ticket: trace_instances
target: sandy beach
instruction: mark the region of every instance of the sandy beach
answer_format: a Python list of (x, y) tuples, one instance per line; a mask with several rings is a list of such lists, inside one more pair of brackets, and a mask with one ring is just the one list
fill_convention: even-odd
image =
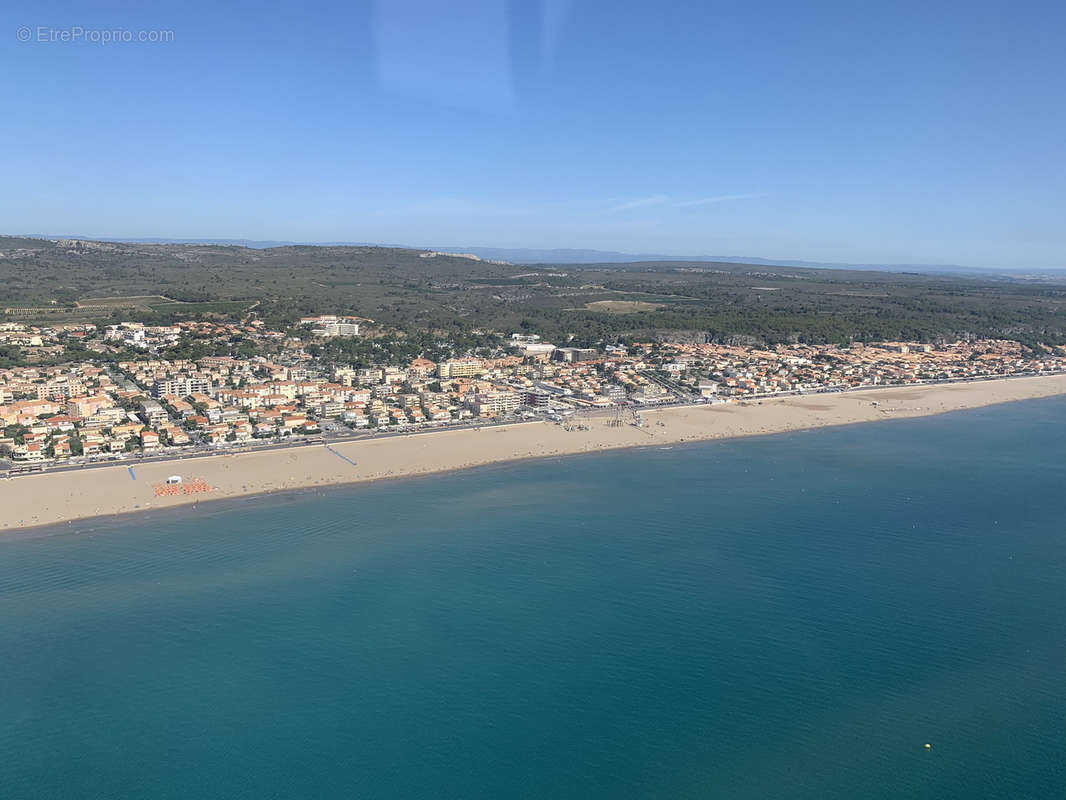
[[(22, 529), (96, 516), (135, 512), (270, 492), (434, 473), (526, 458), (556, 456), (612, 449), (760, 435), (816, 428), (932, 415), (1001, 403), (1066, 394), (1066, 375), (945, 385), (903, 387), (747, 401), (743, 403), (643, 410), (643, 427), (610, 425), (611, 415), (581, 419), (587, 430), (568, 430), (552, 422), (537, 422), (476, 429), (450, 430), (331, 444), (279, 449), (271, 452), (229, 453), (208, 457), (141, 464), (134, 460), (114, 466), (62, 472), (24, 475), (0, 480), (0, 530)], [(175, 474), (204, 480), (213, 488), (209, 494), (157, 496), (153, 487)]]

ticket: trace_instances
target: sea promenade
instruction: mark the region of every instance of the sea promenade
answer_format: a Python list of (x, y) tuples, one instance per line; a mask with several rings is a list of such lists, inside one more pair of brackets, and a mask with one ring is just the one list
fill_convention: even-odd
[[(762, 435), (817, 428), (924, 416), (1008, 402), (1066, 394), (1066, 375), (1044, 376), (753, 399), (740, 403), (663, 407), (641, 411), (640, 425), (620, 422), (612, 413), (591, 413), (567, 425), (543, 421), (483, 425), (420, 433), (379, 435), (244, 452), (228, 451), (214, 456), (156, 460), (134, 459), (120, 464), (14, 476), (0, 482), (0, 505), (4, 510), (0, 530), (14, 530), (104, 515), (146, 511), (225, 498), (248, 497), (263, 493), (427, 474), (515, 460), (552, 457), (630, 447), (667, 446), (686, 442)], [(208, 483), (211, 492), (159, 496), (152, 490), (174, 474)]]

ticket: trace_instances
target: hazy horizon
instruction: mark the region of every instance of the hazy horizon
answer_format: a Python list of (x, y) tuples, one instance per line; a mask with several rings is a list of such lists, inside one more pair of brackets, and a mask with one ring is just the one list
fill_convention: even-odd
[(307, 241), (283, 239), (255, 239), (235, 237), (189, 237), (94, 235), (79, 233), (5, 233), (0, 236), (19, 237), (51, 240), (66, 239), (137, 244), (216, 244), (248, 247), (254, 249), (293, 246), (331, 247), (372, 247), (410, 249), (475, 255), (484, 259), (498, 259), (523, 263), (557, 263), (561, 264), (616, 263), (662, 260), (701, 262), (715, 262), (796, 267), (877, 270), (926, 269), (936, 271), (973, 272), (992, 272), (1005, 274), (1054, 273), (1066, 271), (1066, 266), (1049, 266), (1033, 265), (1012, 267), (959, 264), (822, 262), (800, 258), (769, 258), (759, 255), (688, 253), (641, 253), (578, 247), (497, 247), (474, 244), (455, 244), (449, 245), (394, 242), (339, 240), (335, 241)]

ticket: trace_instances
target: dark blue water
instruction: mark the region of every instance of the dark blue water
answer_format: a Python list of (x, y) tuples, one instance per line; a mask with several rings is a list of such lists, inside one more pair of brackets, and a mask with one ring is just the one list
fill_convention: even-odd
[(1066, 797), (1066, 403), (1058, 398), (914, 421), (488, 468), (447, 476), (232, 503), (0, 537), (0, 798), (43, 798), (1057, 798)]

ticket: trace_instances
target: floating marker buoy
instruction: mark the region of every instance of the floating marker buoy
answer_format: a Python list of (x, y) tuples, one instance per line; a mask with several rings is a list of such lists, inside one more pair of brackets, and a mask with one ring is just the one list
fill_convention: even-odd
[(925, 749), (931, 749), (931, 744), (929, 743), (927, 743), (924, 745)]

